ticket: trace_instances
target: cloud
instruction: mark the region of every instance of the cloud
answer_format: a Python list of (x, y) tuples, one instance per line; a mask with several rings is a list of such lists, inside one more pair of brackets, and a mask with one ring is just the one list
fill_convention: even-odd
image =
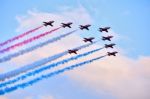
[[(54, 20), (56, 21), (54, 25), (57, 27), (58, 26), (60, 26), (60, 23), (63, 22), (73, 21), (74, 25), (75, 28), (69, 30), (67, 29), (63, 29), (56, 34), (48, 36), (41, 40), (42, 41), (46, 40), (53, 37), (54, 36), (60, 35), (61, 33), (65, 33), (75, 29), (79, 27), (77, 26), (80, 24), (92, 23), (92, 20), (86, 9), (80, 6), (79, 8), (67, 10), (61, 12), (53, 13), (41, 12), (36, 10), (36, 11), (29, 10), (27, 13), (27, 15), (20, 16), (16, 16), (17, 22), (18, 20), (19, 25), (16, 30), (18, 32), (29, 30), (29, 28), (35, 27), (41, 25), (42, 22), (45, 21)], [(75, 34), (63, 39), (61, 42), (57, 42), (41, 48), (30, 53), (15, 58), (7, 63), (5, 64), (9, 64), (8, 66), (3, 68), (2, 70), (5, 72), (10, 70), (13, 69), (18, 68), (24, 65), (24, 64), (28, 64), (40, 59), (53, 55), (56, 53), (58, 53), (80, 45), (84, 44), (84, 42), (82, 42), (82, 39), (79, 35)], [(39, 96), (39, 99), (55, 99), (51, 96), (47, 95), (43, 95)], [(45, 27), (39, 31), (39, 33), (49, 30), (50, 27)], [(34, 98), (38, 96), (31, 96), (27, 94), (26, 97), (28, 99), (36, 99)], [(10, 98), (13, 97), (17, 97), (17, 94), (13, 94), (7, 96)], [(80, 18), (80, 22), (79, 20)], [(79, 31), (78, 33), (80, 33)], [(81, 42), (79, 42), (80, 40)], [(35, 91), (37, 91), (36, 89)]]
[(34, 99), (30, 96), (28, 96), (23, 99)]
[[(92, 20), (86, 9), (83, 7), (81, 6), (75, 9), (67, 9), (63, 11), (62, 10), (59, 12), (57, 12), (53, 13), (55, 12), (50, 13), (46, 12), (42, 12), (35, 10), (29, 10), (27, 13), (27, 15), (16, 16), (17, 21), (19, 22), (19, 27), (18, 25), (17, 31), (22, 31), (27, 29), (28, 28), (36, 26), (41, 25), (42, 22), (45, 21), (54, 20), (55, 22), (55, 26), (60, 26), (60, 23), (64, 22), (68, 22), (70, 21), (74, 23), (75, 24), (87, 24), (92, 23)], [(67, 5), (66, 7), (68, 8)]]
[[(50, 12), (52, 13), (45, 12), (41, 12), (36, 9), (37, 10), (29, 10), (26, 15), (22, 15), (16, 16), (16, 18), (19, 24), (16, 30), (19, 32), (25, 31), (31, 29), (31, 27), (36, 27), (42, 24), (43, 21), (55, 20), (54, 26), (56, 27), (60, 26), (60, 23), (63, 22), (68, 22), (70, 21), (74, 23), (73, 25), (74, 25), (72, 29), (68, 30), (69, 29), (62, 29), (56, 33), (49, 35), (39, 41), (35, 42), (36, 43), (43, 41), (44, 41), (50, 38), (55, 37), (63, 33), (66, 33), (72, 30), (77, 29), (79, 24), (81, 24), (92, 23), (92, 19), (84, 7), (81, 6), (75, 9), (69, 9), (59, 12)], [(82, 39), (81, 38), (78, 34), (82, 32), (80, 31), (78, 31), (78, 32), (66, 38), (64, 38), (62, 42), (59, 42), (59, 41), (53, 44), (50, 44), (46, 46), (32, 52), (16, 58), (10, 61), (13, 64), (9, 67), (11, 68), (2, 68), (3, 72), (11, 70), (19, 67), (24, 65), (21, 64), (28, 64), (40, 59), (43, 58), (47, 57), (71, 48), (77, 46), (81, 45)], [(52, 27), (44, 27), (36, 33), (32, 35), (36, 35), (39, 33), (43, 33), (43, 31), (50, 31), (48, 30)], [(71, 41), (71, 43), (69, 42), (67, 41)], [(80, 22), (79, 20), (80, 18)], [(30, 34), (29, 36), (31, 36)], [(81, 42), (79, 42), (80, 40)], [(83, 42), (82, 44), (84, 44)]]
[(8, 99), (8, 98), (4, 96), (0, 96), (0, 99)]
[(86, 87), (97, 93), (104, 92), (108, 92), (114, 96), (118, 99), (149, 99), (150, 97), (149, 93), (150, 91), (150, 67), (150, 57), (140, 57), (140, 58), (135, 60), (122, 55), (120, 55), (116, 57), (108, 57), (92, 64), (88, 65), (84, 68), (79, 70), (79, 69), (69, 73), (71, 79), (75, 80), (74, 81), (79, 83), (79, 85)]
[(48, 95), (44, 96), (40, 96), (40, 98), (38, 99), (54, 99), (52, 96)]
[[(29, 28), (39, 26), (44, 21), (54, 20), (55, 21), (54, 26), (56, 27), (60, 26), (60, 23), (64, 22), (68, 22), (70, 21), (74, 23), (73, 25), (75, 25), (72, 27), (76, 27), (73, 29), (77, 29), (79, 24), (81, 24), (92, 23), (92, 19), (84, 7), (81, 6), (75, 9), (72, 9), (69, 7), (65, 6), (68, 8), (70, 8), (70, 9), (65, 9), (63, 12), (62, 10), (59, 12), (54, 12), (50, 13), (46, 12), (41, 12), (36, 9), (37, 10), (31, 10), (27, 11), (27, 15), (16, 16), (17, 22), (18, 20), (19, 25), (16, 30), (19, 32), (29, 30)], [(47, 56), (51, 54), (47, 54), (47, 51), (48, 53), (50, 49), (48, 48), (51, 48), (51, 50), (55, 50), (55, 53), (61, 50), (61, 51), (65, 50), (66, 47), (69, 48), (73, 45), (77, 45), (81, 44), (77, 41), (81, 40), (81, 37), (77, 35), (73, 34), (75, 35), (70, 36), (67, 40), (65, 38), (64, 41), (59, 43), (59, 42), (54, 45), (53, 43), (51, 46), (51, 44), (33, 53), (26, 54), (25, 57), (17, 58), (12, 62), (16, 61), (21, 63), (19, 64), (23, 64), (28, 61), (29, 62), (30, 62), (29, 57), (33, 59), (32, 63), (35, 59), (39, 59)], [(44, 41), (48, 39), (53, 37), (54, 35), (56, 36), (61, 34), (57, 34), (60, 33), (65, 33), (69, 31), (66, 29), (61, 29), (61, 31), (58, 31), (58, 33), (53, 35), (54, 34), (49, 35), (43, 39), (42, 40)], [(44, 27), (38, 32), (41, 33), (44, 31), (49, 31), (49, 27)], [(71, 43), (67, 41), (72, 40), (72, 43)], [(58, 44), (58, 46), (54, 46), (57, 44)], [(52, 54), (54, 54), (53, 51)], [(78, 34), (80, 33), (79, 31)], [(79, 20), (80, 18), (80, 22)], [(64, 44), (65, 42), (65, 46)]]
[[(35, 99), (55, 99), (53, 96), (49, 95), (40, 95)], [(34, 99), (36, 98), (32, 96), (28, 96), (23, 99)], [(1, 99), (1, 98), (0, 97), (0, 99)]]
[[(89, 91), (98, 93), (102, 94), (99, 92), (109, 93), (119, 99), (148, 99), (150, 96), (149, 97), (150, 87), (150, 67), (149, 69), (150, 63), (150, 57), (139, 57), (141, 58), (135, 60), (127, 57), (123, 55), (120, 55), (116, 57), (106, 57), (106, 58), (88, 65), (82, 69), (82, 68), (73, 70), (69, 74), (70, 79), (78, 83), (80, 85), (78, 86), (83, 86), (90, 89), (89, 90)], [(60, 26), (60, 23), (63, 22), (73, 21), (75, 25), (78, 24), (83, 24), (92, 23), (93, 21), (91, 17), (86, 10), (86, 9), (81, 6), (78, 8), (74, 9), (70, 9), (70, 7), (64, 7), (65, 11), (63, 11), (55, 13), (51, 13), (36, 11), (29, 10), (27, 14), (28, 15), (18, 16), (15, 18), (18, 20), (19, 24), (18, 28), (16, 29), (18, 32), (27, 30), (29, 28), (39, 26), (44, 21), (55, 20), (55, 26)], [(66, 50), (75, 46), (81, 45), (81, 37), (78, 35), (74, 34), (66, 39), (63, 39), (63, 41), (55, 43), (56, 44), (51, 44), (35, 51), (19, 57), (10, 62), (14, 62), (12, 67), (18, 67), (23, 64), (31, 63), (42, 58), (50, 56), (61, 51)], [(93, 57), (97, 57), (97, 55), (101, 55), (105, 53), (107, 51), (105, 50), (88, 57), (87, 57), (83, 59), (72, 62), (70, 63), (75, 63), (79, 61), (85, 60)], [(51, 96), (47, 95), (43, 95), (39, 97), (41, 98), (39, 99), (55, 99)], [(117, 33), (114, 33), (114, 31), (110, 31), (118, 38), (120, 38)], [(49, 29), (50, 28), (45, 28), (40, 31), (45, 31)], [(60, 32), (65, 33), (63, 32), (68, 32), (67, 30), (63, 30)], [(44, 39), (46, 39), (50, 38), (50, 36), (48, 36)], [(95, 48), (93, 46), (92, 48), (88, 48), (88, 50)], [(34, 99), (34, 97), (29, 97), (29, 99)], [(87, 50), (87, 49), (84, 50), (80, 52), (88, 51)], [(59, 34), (54, 34), (57, 35)], [(94, 46), (97, 47), (99, 46)]]

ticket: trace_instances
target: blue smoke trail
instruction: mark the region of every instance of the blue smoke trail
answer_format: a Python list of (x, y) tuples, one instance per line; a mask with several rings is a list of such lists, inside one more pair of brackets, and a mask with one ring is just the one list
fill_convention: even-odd
[(34, 76), (34, 75), (44, 71), (48, 69), (50, 69), (54, 67), (58, 66), (62, 64), (64, 64), (70, 61), (78, 59), (82, 57), (84, 57), (91, 54), (103, 49), (105, 47), (101, 48), (98, 48), (91, 51), (86, 52), (82, 54), (78, 54), (80, 55), (75, 56), (62, 60), (58, 62), (56, 62), (47, 66), (39, 68), (40, 69), (35, 70), (20, 76), (14, 79), (8, 81), (0, 84), (0, 87), (3, 87), (9, 84), (15, 84), (13, 83), (20, 81), (18, 80), (23, 80), (30, 76)]
[[(67, 52), (69, 51), (64, 51), (64, 52), (56, 54), (57, 55), (50, 56), (50, 57), (39, 60), (31, 64), (27, 65), (24, 66), (18, 69), (14, 70), (11, 71), (0, 75), (0, 80), (2, 81), (6, 79), (7, 78), (13, 77), (20, 74), (28, 71), (34, 69), (43, 65), (47, 63), (57, 59), (69, 53)], [(87, 44), (74, 48), (72, 49), (78, 49), (79, 50), (83, 48), (89, 47), (89, 46), (94, 44), (95, 43), (99, 41), (95, 41), (95, 42)]]
[(1, 58), (0, 60), (0, 64), (1, 63), (11, 60), (11, 59), (19, 56), (29, 52), (33, 51), (46, 45), (50, 43), (52, 43), (61, 39), (72, 34), (78, 30), (74, 30), (70, 32), (69, 33), (63, 34), (59, 36), (44, 42), (38, 44), (29, 48), (24, 49), (19, 51), (12, 54), (10, 54)]
[(106, 55), (98, 57), (97, 57), (90, 60), (82, 61), (84, 62), (79, 63), (66, 67), (62, 69), (60, 69), (56, 71), (43, 75), (42, 75), (39, 77), (33, 79), (29, 81), (19, 84), (15, 85), (11, 87), (7, 87), (3, 89), (0, 90), (0, 95), (3, 95), (10, 92), (17, 90), (19, 88), (24, 88), (34, 84), (44, 79), (46, 79), (53, 76), (60, 74), (67, 71), (72, 70), (76, 68), (84, 65), (87, 64), (91, 63), (102, 58), (108, 56)]

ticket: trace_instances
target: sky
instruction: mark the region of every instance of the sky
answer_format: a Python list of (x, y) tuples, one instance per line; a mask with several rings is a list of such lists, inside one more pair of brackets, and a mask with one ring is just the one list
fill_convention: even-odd
[[(81, 37), (86, 37), (93, 36), (97, 39), (101, 38), (102, 35), (106, 35), (108, 34), (98, 32), (99, 27), (111, 26), (110, 34), (112, 33), (114, 36), (113, 42), (117, 44), (115, 50), (119, 51), (118, 57), (112, 57), (103, 59), (96, 62), (77, 69), (42, 81), (34, 85), (27, 88), (18, 90), (0, 97), (0, 99), (20, 99), (21, 96), (24, 99), (135, 99), (149, 99), (150, 97), (148, 93), (150, 86), (150, 78), (149, 74), (150, 70), (150, 48), (149, 43), (150, 33), (150, 19), (149, 21), (150, 13), (150, 0), (123, 0), (125, 1), (117, 0), (57, 0), (53, 1), (47, 0), (43, 0), (39, 1), (35, 0), (15, 0), (11, 1), (1, 0), (0, 3), (1, 11), (0, 20), (1, 24), (0, 37), (1, 37), (0, 42), (2, 42), (8, 39), (24, 32), (28, 30), (36, 27), (42, 24), (43, 21), (51, 20), (55, 20), (57, 26), (63, 21), (72, 21), (74, 28), (70, 30), (77, 28), (81, 24), (91, 24), (90, 31), (82, 31), (72, 36), (67, 37), (61, 41), (51, 44), (46, 47), (36, 50), (35, 52), (20, 56), (12, 60), (5, 63), (0, 64), (0, 72), (5, 72), (12, 69), (17, 68), (48, 56), (73, 47), (82, 44), (78, 41), (83, 39)], [(73, 62), (62, 66), (64, 67), (77, 62), (91, 58), (105, 53), (105, 51), (101, 52), (85, 58)], [(106, 43), (102, 41), (95, 45), (80, 52), (83, 52), (100, 46)], [(43, 41), (60, 34), (58, 34), (53, 34), (42, 39)], [(71, 31), (68, 29), (57, 30), (60, 33), (65, 33)], [(38, 39), (36, 42), (23, 47), (24, 48), (34, 45), (36, 43), (41, 42)], [(37, 34), (38, 34), (49, 29), (47, 26), (46, 28), (38, 31)], [(16, 51), (23, 48), (18, 48), (14, 51)], [(32, 36), (36, 34), (27, 36), (27, 38)], [(62, 58), (70, 57), (68, 56)]]

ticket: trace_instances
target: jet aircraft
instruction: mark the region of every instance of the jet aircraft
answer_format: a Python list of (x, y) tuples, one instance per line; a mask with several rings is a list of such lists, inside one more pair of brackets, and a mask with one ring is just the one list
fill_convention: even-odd
[(92, 25), (88, 24), (86, 25), (80, 25), (79, 29), (80, 28), (82, 30), (87, 29), (85, 30), (89, 30), (89, 27)]
[(115, 52), (107, 52), (107, 55), (110, 56), (117, 56), (115, 55), (119, 52), (113, 51)]
[(45, 26), (49, 26), (47, 25), (52, 26), (53, 26), (54, 21), (50, 21), (46, 22), (42, 22), (45, 23), (43, 25)]
[(68, 50), (69, 55), (70, 54), (75, 53), (73, 54), (77, 54), (78, 49), (73, 49), (75, 50)]
[(105, 44), (105, 48), (113, 48), (113, 46), (117, 45), (113, 43), (109, 44)]
[(93, 43), (92, 39), (93, 40), (96, 38), (92, 37), (89, 37), (91, 38), (84, 38), (83, 42), (84, 41), (85, 42), (89, 42)]
[(106, 31), (104, 32), (109, 32), (107, 31), (111, 28), (109, 27), (105, 27), (103, 28), (99, 28), (100, 33), (101, 32)]
[(63, 28), (67, 27), (70, 28), (72, 27), (70, 26), (74, 23), (70, 22), (67, 22), (69, 23), (61, 23)]
[(105, 40), (111, 41), (111, 38), (113, 38), (113, 36), (102, 36), (102, 40), (106, 41)]

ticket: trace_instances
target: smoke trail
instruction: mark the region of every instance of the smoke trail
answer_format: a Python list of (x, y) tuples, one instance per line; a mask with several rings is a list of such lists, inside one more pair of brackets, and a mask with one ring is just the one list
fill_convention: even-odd
[[(55, 55), (51, 56), (50, 57), (39, 60), (31, 64), (27, 65), (24, 66), (15, 70), (13, 70), (11, 71), (0, 75), (0, 81), (2, 81), (6, 79), (7, 78), (13, 77), (20, 74), (20, 73), (24, 73), (25, 72), (33, 69), (43, 65), (47, 63), (57, 59), (69, 53), (67, 52), (69, 51), (65, 51), (60, 53), (59, 53)], [(75, 49), (79, 49), (79, 50), (90, 46), (91, 45), (92, 45), (97, 42), (99, 41), (95, 41), (95, 42), (87, 44), (74, 48)]]
[(5, 52), (10, 51), (10, 50), (20, 46), (22, 46), (29, 43), (33, 42), (35, 40), (40, 39), (40, 38), (45, 36), (61, 28), (60, 26), (59, 28), (57, 28), (47, 32), (41, 34), (28, 39), (13, 45), (4, 49), (0, 50), (0, 53), (4, 53)]
[(19, 39), (23, 37), (36, 31), (43, 27), (44, 26), (40, 26), (36, 28), (28, 31), (24, 33), (14, 37), (8, 40), (1, 43), (0, 44), (0, 48), (5, 45)]
[(11, 60), (11, 59), (19, 56), (24, 54), (35, 50), (49, 44), (50, 43), (52, 43), (61, 39), (72, 34), (78, 30), (74, 30), (70, 32), (69, 33), (63, 34), (59, 36), (48, 40), (44, 42), (38, 44), (34, 46), (21, 50), (12, 54), (10, 54), (1, 58), (0, 59), (0, 63), (5, 62)]
[(0, 84), (0, 87), (3, 87), (9, 84), (15, 84), (13, 83), (20, 81), (18, 80), (23, 80), (30, 76), (34, 76), (34, 75), (42, 72), (48, 69), (51, 69), (53, 67), (60, 66), (58, 65), (64, 64), (73, 60), (80, 59), (78, 58), (84, 57), (91, 54), (103, 49), (105, 47), (101, 48), (98, 48), (91, 51), (86, 52), (82, 54), (80, 54), (76, 56), (71, 57), (60, 61), (58, 62), (56, 62), (47, 66), (42, 67), (38, 69), (27, 73), (18, 77), (8, 81)]
[(20, 88), (24, 88), (34, 84), (44, 79), (57, 75), (67, 71), (72, 70), (78, 67), (83, 66), (86, 64), (88, 64), (100, 59), (106, 57), (104, 56), (108, 56), (106, 55), (98, 57), (97, 57), (90, 60), (87, 60), (73, 65), (66, 67), (62, 69), (60, 69), (56, 71), (43, 75), (42, 75), (39, 77), (33, 79), (29, 81), (19, 84), (15, 85), (11, 87), (7, 87), (3, 89), (0, 90), (0, 95), (4, 95), (5, 94), (16, 90)]

